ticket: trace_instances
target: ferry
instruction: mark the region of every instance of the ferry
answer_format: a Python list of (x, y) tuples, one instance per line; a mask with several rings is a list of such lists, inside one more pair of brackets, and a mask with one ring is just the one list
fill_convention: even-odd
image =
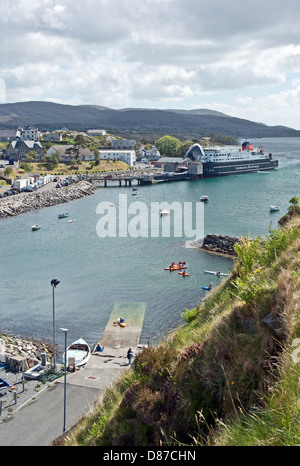
[(268, 153), (265, 153), (265, 149), (261, 146), (256, 148), (248, 141), (244, 141), (241, 146), (212, 146), (210, 147), (207, 141), (205, 147), (197, 143), (192, 145), (187, 152), (184, 157), (194, 162), (201, 162), (203, 169), (203, 177), (214, 177), (221, 176), (270, 170), (278, 168), (278, 160), (274, 160), (272, 154)]

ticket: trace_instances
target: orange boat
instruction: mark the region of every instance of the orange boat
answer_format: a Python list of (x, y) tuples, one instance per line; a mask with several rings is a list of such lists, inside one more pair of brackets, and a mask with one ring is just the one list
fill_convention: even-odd
[(179, 275), (185, 276), (189, 276), (190, 275), (185, 272), (178, 272)]

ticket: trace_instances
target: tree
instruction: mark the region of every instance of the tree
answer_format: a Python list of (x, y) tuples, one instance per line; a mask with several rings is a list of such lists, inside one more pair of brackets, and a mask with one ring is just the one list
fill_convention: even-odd
[(166, 135), (157, 140), (155, 144), (155, 145), (158, 149), (160, 152), (162, 156), (178, 156), (178, 149), (180, 148), (181, 144), (180, 140), (176, 138), (171, 136)]
[(289, 207), (289, 211), (291, 211), (294, 207), (299, 205), (300, 200), (299, 197), (293, 196), (289, 201), (290, 206)]

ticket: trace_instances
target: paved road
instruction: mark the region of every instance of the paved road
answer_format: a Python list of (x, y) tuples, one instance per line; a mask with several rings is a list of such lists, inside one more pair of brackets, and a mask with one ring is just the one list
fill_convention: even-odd
[[(145, 309), (144, 303), (127, 303), (123, 304), (116, 304), (101, 339), (104, 348), (103, 352), (92, 354), (85, 367), (67, 376), (66, 430), (69, 429), (88, 412), (98, 398), (115, 379), (125, 370), (129, 370), (127, 355), (128, 347), (132, 347), (135, 354), (139, 350), (137, 346), (141, 332)], [(48, 386), (18, 410), (6, 421), (0, 423), (0, 446), (48, 446), (63, 433), (64, 411), (64, 376)], [(119, 315), (127, 321), (126, 327), (122, 328), (114, 323)]]

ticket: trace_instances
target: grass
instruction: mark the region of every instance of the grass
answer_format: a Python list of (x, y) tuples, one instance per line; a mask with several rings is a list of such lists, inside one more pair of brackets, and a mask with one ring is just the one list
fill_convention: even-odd
[[(166, 340), (156, 347), (144, 349), (136, 358), (132, 370), (122, 376), (106, 393), (95, 409), (72, 432), (62, 443), (66, 445), (132, 446), (187, 445), (227, 446), (236, 445), (267, 446), (300, 445), (299, 401), (300, 359), (300, 277), (300, 216), (293, 215), (287, 227), (270, 231), (269, 236), (251, 241), (246, 237), (236, 249), (238, 255), (231, 276), (210, 292), (199, 306), (182, 314), (185, 324), (168, 336)], [(271, 312), (279, 325), (276, 332), (263, 321)]]

